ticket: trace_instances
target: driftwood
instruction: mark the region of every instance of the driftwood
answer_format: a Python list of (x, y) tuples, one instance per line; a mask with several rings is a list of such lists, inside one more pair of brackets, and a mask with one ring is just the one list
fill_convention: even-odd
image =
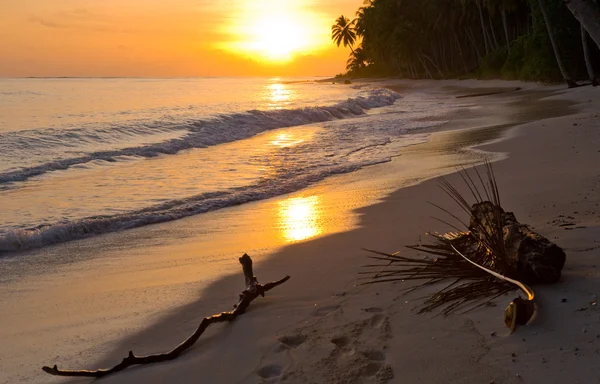
[[(475, 202), (472, 206), (461, 193), (444, 178), (439, 179), (442, 189), (468, 215), (469, 220), (463, 221), (456, 215), (438, 205), (432, 204), (459, 222), (458, 227), (443, 220), (439, 221), (454, 228), (456, 232), (430, 234), (432, 242), (407, 247), (413, 250), (428, 253), (436, 258), (409, 257), (369, 250), (377, 255), (371, 257), (380, 263), (364, 266), (370, 270), (362, 273), (370, 276), (366, 284), (411, 280), (426, 280), (421, 284), (405, 289), (409, 291), (451, 279), (449, 284), (428, 296), (420, 313), (443, 307), (442, 314), (447, 315), (462, 309), (466, 312), (489, 302), (509, 291), (519, 288), (527, 295), (526, 299), (516, 297), (505, 310), (505, 324), (514, 332), (516, 325), (527, 324), (536, 311), (533, 291), (527, 284), (554, 283), (559, 280), (566, 256), (562, 249), (524, 224), (518, 222), (512, 213), (504, 211), (501, 205), (499, 192), (491, 164), (486, 162), (487, 181), (474, 166), (474, 177), (466, 171), (459, 172)], [(484, 301), (476, 305), (469, 305), (478, 301)]]
[(480, 93), (461, 95), (454, 97), (457, 98), (464, 98), (479, 97), (484, 96), (495, 95), (514, 91), (518, 91), (522, 89), (521, 87), (515, 87), (517, 88), (506, 89)]
[[(487, 201), (472, 205), (469, 232), (464, 236), (471, 236), (477, 239), (477, 243), (482, 243), (482, 233), (492, 233), (497, 224), (496, 220), (500, 220), (501, 233), (502, 238), (500, 243), (504, 249), (505, 258), (494, 258), (496, 271), (506, 276), (529, 284), (544, 283), (554, 283), (559, 280), (566, 258), (564, 251), (546, 238), (530, 229), (527, 225), (519, 223), (512, 212), (506, 212), (499, 206)], [(485, 232), (477, 229), (482, 227), (486, 228)]]
[(132, 365), (148, 364), (172, 360), (176, 358), (183, 352), (192, 346), (199, 338), (208, 326), (214, 323), (229, 321), (233, 321), (237, 316), (243, 314), (253, 300), (259, 296), (263, 296), (268, 291), (288, 280), (291, 276), (286, 276), (279, 280), (263, 285), (257, 282), (257, 278), (253, 275), (252, 264), (252, 260), (246, 253), (238, 259), (242, 265), (245, 279), (246, 288), (239, 296), (239, 302), (235, 305), (233, 311), (220, 313), (204, 318), (194, 333), (180, 344), (169, 352), (144, 356), (136, 356), (132, 351), (118, 364), (109, 369), (87, 370), (64, 370), (58, 369), (57, 364), (52, 367), (44, 366), (42, 369), (49, 374), (61, 376), (75, 376), (102, 377), (112, 373), (118, 372)]

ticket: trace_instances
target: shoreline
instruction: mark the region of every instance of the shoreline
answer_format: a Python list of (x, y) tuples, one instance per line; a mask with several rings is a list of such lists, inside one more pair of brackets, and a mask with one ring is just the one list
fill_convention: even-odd
[[(385, 334), (388, 326), (395, 330), (394, 323), (389, 320), (395, 313), (378, 307), (380, 311), (362, 311), (363, 304), (372, 300), (382, 303), (391, 296), (379, 292), (384, 286), (349, 295), (344, 286), (353, 285), (353, 279), (347, 280), (349, 276), (356, 276), (357, 268), (365, 256), (358, 250), (361, 246), (385, 250), (380, 244), (399, 243), (401, 238), (412, 238), (431, 228), (421, 223), (417, 232), (404, 218), (399, 218), (382, 205), (398, 202), (398, 195), (410, 195), (416, 190), (431, 192), (435, 179), (393, 192), (381, 203), (358, 209), (359, 228), (287, 246), (266, 260), (257, 262), (255, 272), (262, 282), (276, 279), (281, 272), (292, 274), (292, 280), (272, 293), (267, 299), (257, 300), (243, 318), (231, 325), (220, 326), (207, 332), (196, 346), (178, 360), (153, 367), (134, 368), (106, 379), (110, 382), (130, 382), (135, 379), (144, 382), (160, 381), (162, 375), (184, 378), (186, 373), (206, 377), (204, 369), (212, 367), (213, 382), (250, 382), (275, 380), (285, 372), (296, 375), (301, 374), (283, 363), (283, 355), (300, 354), (305, 349), (334, 353), (336, 346), (323, 337), (318, 340), (310, 340), (280, 354), (269, 352), (277, 342), (267, 330), (280, 329), (279, 334), (297, 333), (293, 326), (281, 327), (278, 317), (297, 325), (307, 321), (319, 328), (316, 333), (327, 333), (326, 324), (339, 331), (349, 323), (361, 322), (360, 318), (369, 315), (368, 322), (375, 322), (378, 327), (363, 329), (366, 343), (377, 347), (376, 341), (388, 343), (390, 339)], [(236, 260), (237, 254), (227, 254), (231, 259), (231, 275), (215, 282), (204, 290), (200, 300), (178, 308), (176, 312), (164, 314), (149, 328), (138, 329), (132, 336), (128, 328), (122, 329), (123, 338), (116, 349), (101, 360), (100, 366), (110, 365), (121, 358), (123, 348), (131, 347), (139, 353), (168, 349), (189, 333), (202, 317), (227, 309), (229, 302), (235, 298), (243, 286)], [(68, 367), (91, 366), (90, 356), (107, 352), (96, 344), (74, 359), (68, 359)], [(388, 228), (381, 228), (381, 221), (397, 221), (410, 232), (399, 236)], [(235, 374), (227, 371), (234, 360), (240, 372), (247, 372), (246, 378), (229, 380), (224, 375)], [(256, 360), (248, 359), (247, 355), (256, 356), (262, 355), (261, 361), (273, 360), (268, 369), (258, 366)], [(324, 249), (331, 253), (329, 260), (323, 260), (311, 252)], [(501, 135), (508, 126), (490, 126), (488, 133)], [(429, 150), (434, 151), (449, 144), (442, 141), (429, 144)], [(408, 314), (404, 320), (410, 322), (420, 321), (417, 315)], [(351, 299), (358, 301), (347, 307), (338, 303)], [(447, 138), (458, 131), (450, 131), (435, 136)], [(344, 260), (344, 265), (331, 265), (332, 260)], [(302, 355), (304, 363), (309, 364), (312, 356)], [(323, 266), (321, 271), (306, 266), (311, 264)], [(355, 235), (362, 230), (370, 231), (369, 236)], [(398, 367), (388, 362), (391, 371), (398, 373)], [(52, 379), (40, 373), (36, 378), (43, 380)], [(380, 369), (372, 375), (365, 376), (364, 380), (371, 380)], [(417, 151), (417, 144), (406, 151)], [(396, 353), (392, 342), (389, 353)], [(408, 207), (414, 216), (416, 207)], [(346, 255), (349, 249), (357, 255)], [(332, 270), (340, 275), (332, 277)], [(378, 229), (374, 234), (370, 226)], [(253, 334), (247, 334), (247, 330), (253, 330)], [(346, 313), (339, 313), (343, 307)], [(370, 365), (376, 364), (367, 359)]]

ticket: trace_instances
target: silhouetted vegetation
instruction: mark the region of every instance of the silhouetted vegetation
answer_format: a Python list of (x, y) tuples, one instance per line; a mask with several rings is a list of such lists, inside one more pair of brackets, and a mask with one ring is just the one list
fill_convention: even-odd
[[(600, 70), (600, 51), (595, 37), (600, 21), (593, 15), (600, 14), (599, 0), (505, 0), (365, 0), (365, 4), (357, 12), (354, 20), (341, 16), (332, 28), (332, 37), (338, 46), (342, 43), (352, 49), (347, 64), (348, 76), (399, 76), (405, 78), (447, 78), (466, 77), (515, 79), (550, 82), (564, 80), (571, 86), (574, 80), (595, 79)], [(585, 18), (575, 8), (585, 10)], [(353, 48), (355, 42), (359, 47)]]

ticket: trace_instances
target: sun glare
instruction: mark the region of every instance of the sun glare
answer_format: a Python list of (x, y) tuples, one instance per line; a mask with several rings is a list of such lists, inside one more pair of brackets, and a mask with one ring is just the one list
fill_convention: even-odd
[(249, 42), (248, 47), (263, 54), (267, 58), (271, 60), (284, 60), (289, 59), (292, 53), (303, 50), (309, 45), (307, 39), (308, 31), (298, 21), (290, 19), (285, 20), (287, 15), (270, 15), (264, 19), (257, 21), (256, 25), (252, 28), (253, 41)]
[(309, 197), (302, 197), (290, 198), (278, 203), (279, 207), (280, 226), (282, 230), (282, 234), (285, 239), (289, 241), (298, 241), (305, 240), (318, 235), (322, 232), (321, 223), (321, 214), (319, 208), (319, 196), (311, 196)]
[(248, 5), (243, 13), (233, 18), (231, 24), (226, 27), (226, 32), (232, 36), (232, 41), (220, 45), (231, 52), (252, 57), (266, 62), (285, 62), (291, 60), (295, 55), (311, 53), (316, 51), (327, 45), (329, 41), (327, 21), (320, 15), (305, 9), (300, 1), (280, 1), (262, 1), (258, 7), (255, 1)]

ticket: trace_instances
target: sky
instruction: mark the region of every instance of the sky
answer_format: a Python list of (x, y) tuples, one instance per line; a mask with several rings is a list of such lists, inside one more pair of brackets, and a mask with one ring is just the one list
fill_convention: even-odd
[(336, 46), (331, 40), (331, 26), (341, 13), (352, 18), (355, 12), (362, 4), (362, 0), (264, 0), (0, 0), (0, 77), (37, 76), (148, 76), (165, 77), (190, 76), (328, 76), (343, 72), (350, 49)]

